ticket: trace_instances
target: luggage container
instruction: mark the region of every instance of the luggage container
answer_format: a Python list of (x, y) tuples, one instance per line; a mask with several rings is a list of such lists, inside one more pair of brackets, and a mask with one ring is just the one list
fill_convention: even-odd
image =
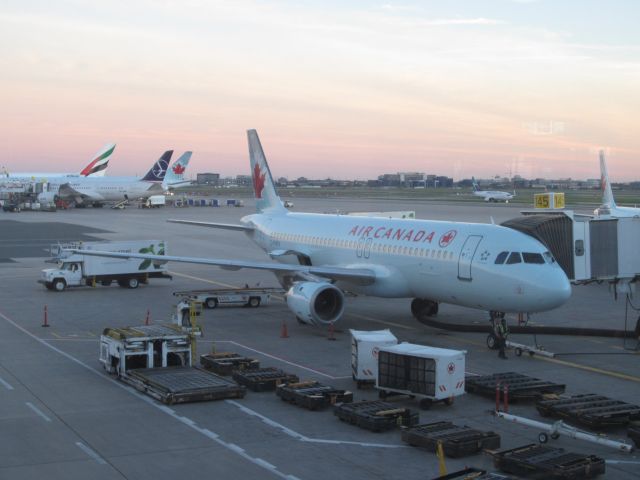
[(445, 349), (405, 343), (381, 348), (378, 354), (378, 372), (376, 386), (382, 398), (391, 393), (410, 395), (420, 399), (421, 408), (429, 408), (433, 402), (443, 402), (451, 406), (455, 397), (465, 394), (465, 359), (466, 351)]
[(365, 386), (373, 386), (376, 382), (378, 367), (378, 353), (380, 348), (398, 344), (397, 338), (393, 335), (389, 329), (373, 331), (360, 331), (351, 329), (351, 356), (352, 376), (353, 380), (357, 382), (357, 387), (361, 388)]
[(187, 200), (187, 204), (190, 206), (194, 206), (194, 199), (190, 198)]
[(519, 400), (528, 400), (540, 398), (547, 394), (562, 394), (565, 390), (565, 385), (542, 380), (537, 378), (514, 372), (506, 372), (480, 376), (470, 376), (466, 377), (466, 388), (467, 392), (480, 394), (493, 398), (496, 394), (496, 387), (500, 386), (500, 398), (503, 399), (504, 393), (504, 387), (507, 386), (509, 399), (510, 401)]
[(199, 206), (200, 206), (204, 207), (207, 206), (207, 200), (205, 199), (199, 199)]
[(220, 206), (219, 201), (218, 199), (210, 199), (209, 201), (209, 205), (212, 207), (218, 207)]
[(640, 420), (640, 406), (635, 405), (595, 394), (583, 394), (571, 396), (538, 400), (535, 406), (542, 416), (556, 416), (569, 419), (588, 427), (599, 428), (612, 427), (626, 425), (633, 421)]

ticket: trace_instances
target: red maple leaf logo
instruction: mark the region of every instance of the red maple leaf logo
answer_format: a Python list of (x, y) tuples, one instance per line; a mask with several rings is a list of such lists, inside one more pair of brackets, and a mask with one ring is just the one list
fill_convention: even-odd
[(455, 237), (457, 233), (456, 230), (450, 230), (444, 234), (440, 237), (439, 242), (440, 247), (444, 248), (445, 247), (452, 242)]
[(173, 172), (177, 175), (179, 175), (183, 174), (186, 169), (187, 168), (180, 164), (176, 164), (172, 166), (172, 168)]
[(257, 162), (254, 167), (253, 174), (253, 183), (255, 195), (258, 199), (262, 198), (262, 192), (264, 188), (265, 179), (266, 175), (261, 173), (261, 168)]

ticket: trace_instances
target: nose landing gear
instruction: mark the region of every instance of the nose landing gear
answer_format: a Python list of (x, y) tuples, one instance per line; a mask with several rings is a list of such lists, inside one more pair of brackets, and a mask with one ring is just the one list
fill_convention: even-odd
[(411, 311), (414, 317), (419, 320), (421, 318), (427, 316), (433, 316), (437, 315), (439, 306), (438, 302), (430, 300), (418, 298), (415, 298), (411, 304)]

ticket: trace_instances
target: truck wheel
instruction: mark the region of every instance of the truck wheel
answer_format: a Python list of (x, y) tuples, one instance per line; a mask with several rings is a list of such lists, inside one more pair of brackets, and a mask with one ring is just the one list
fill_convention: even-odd
[(137, 278), (133, 277), (132, 277), (127, 280), (127, 287), (131, 289), (134, 289), (138, 287), (139, 285), (139, 281)]
[(207, 298), (205, 301), (205, 306), (209, 309), (213, 309), (217, 307), (218, 303), (217, 299), (213, 298)]
[(492, 333), (491, 333), (487, 336), (486, 343), (488, 348), (492, 350), (494, 350), (498, 349), (498, 344), (496, 336)]
[(248, 306), (253, 308), (257, 308), (260, 304), (260, 298), (258, 297), (250, 297), (250, 298), (248, 302)]
[(53, 283), (53, 289), (56, 291), (60, 292), (64, 291), (66, 287), (66, 283), (64, 279), (55, 279)]

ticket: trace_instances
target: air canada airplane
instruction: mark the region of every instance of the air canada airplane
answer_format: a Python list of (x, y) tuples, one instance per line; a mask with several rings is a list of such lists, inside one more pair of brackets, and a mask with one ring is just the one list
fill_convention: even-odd
[(513, 199), (515, 195), (515, 191), (512, 193), (501, 191), (492, 191), (480, 190), (480, 189), (474, 177), (472, 177), (473, 195), (483, 198), (487, 202), (494, 202), (503, 201), (508, 203), (509, 200)]
[(245, 268), (272, 271), (285, 288), (287, 305), (300, 322), (317, 325), (334, 323), (341, 318), (345, 307), (345, 291), (386, 298), (412, 298), (411, 311), (417, 317), (436, 314), (440, 302), (499, 312), (535, 312), (553, 309), (563, 304), (571, 294), (570, 284), (565, 274), (544, 245), (532, 237), (512, 229), (492, 224), (421, 220), (289, 212), (279, 198), (256, 131), (248, 130), (251, 169), (257, 213), (243, 217), (238, 225), (181, 220), (169, 220), (178, 223), (244, 232), (276, 262), (262, 262), (222, 259), (74, 250), (85, 254), (121, 258), (141, 258), (158, 262), (173, 261), (211, 265), (231, 270)]
[(613, 196), (611, 185), (609, 179), (604, 151), (600, 150), (599, 154), (601, 177), (602, 201), (602, 205), (595, 210), (594, 214), (598, 216), (609, 216), (614, 218), (635, 217), (640, 217), (640, 208), (628, 207), (618, 207)]
[(11, 180), (25, 182), (46, 182), (53, 178), (57, 179), (63, 177), (101, 177), (105, 175), (110, 157), (115, 149), (116, 144), (108, 144), (96, 153), (87, 165), (79, 172), (74, 174), (66, 173), (35, 173), (21, 172), (15, 173), (3, 172), (0, 178), (5, 178)]

